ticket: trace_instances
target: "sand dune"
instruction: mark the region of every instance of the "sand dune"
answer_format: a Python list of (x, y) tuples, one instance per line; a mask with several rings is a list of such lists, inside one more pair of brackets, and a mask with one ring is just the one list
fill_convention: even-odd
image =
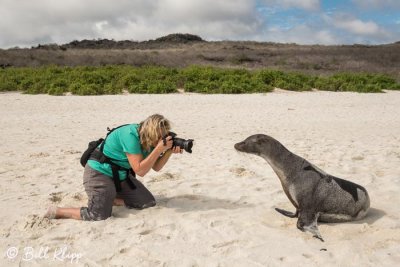
[[(72, 96), (24, 95), (17, 93), (0, 94), (0, 152), (1, 205), (0, 230), (1, 266), (52, 266), (56, 264), (68, 266), (395, 266), (400, 260), (400, 98), (400, 92), (388, 92), (384, 94), (372, 94), (313, 92), (297, 93), (281, 91), (275, 93), (247, 95), (201, 95), (191, 94), (94, 96), (90, 97)], [(114, 206), (112, 219), (98, 222), (86, 222), (70, 220), (51, 220), (41, 218), (47, 206), (54, 204), (61, 206), (85, 206), (87, 199), (82, 183), (83, 168), (79, 164), (79, 156), (90, 140), (103, 136), (108, 128), (131, 122), (138, 122), (152, 113), (162, 113), (173, 122), (173, 129), (180, 137), (196, 139), (192, 154), (175, 155), (161, 172), (151, 172), (141, 179), (155, 196), (158, 203), (156, 207), (140, 211)], [(233, 147), (235, 143), (254, 133), (264, 133), (274, 137), (294, 153), (300, 155), (328, 173), (363, 185), (370, 192), (371, 210), (365, 219), (352, 223), (320, 224), (319, 229), (325, 239), (324, 243), (296, 229), (296, 219), (287, 218), (274, 211), (275, 207), (294, 210), (284, 193), (277, 177), (267, 163), (261, 158), (236, 152)]]

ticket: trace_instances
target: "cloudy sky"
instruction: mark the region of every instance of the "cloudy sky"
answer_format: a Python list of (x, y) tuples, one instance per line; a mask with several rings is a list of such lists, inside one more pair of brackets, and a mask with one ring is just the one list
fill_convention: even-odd
[(305, 44), (380, 44), (400, 41), (400, 0), (200, 0), (42, 0), (0, 0), (0, 48), (27, 47), (50, 43), (66, 43), (75, 40), (104, 38), (119, 40), (134, 40), (138, 41), (153, 39), (172, 33), (190, 33), (198, 35), (207, 40), (247, 40)]

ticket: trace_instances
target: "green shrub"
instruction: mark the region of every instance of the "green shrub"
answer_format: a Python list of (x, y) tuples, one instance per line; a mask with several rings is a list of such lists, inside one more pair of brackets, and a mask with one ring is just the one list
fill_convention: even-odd
[(94, 84), (85, 84), (81, 86), (79, 91), (79, 95), (99, 95), (103, 94), (102, 90), (98, 85)]
[(192, 66), (182, 70), (182, 77), (184, 77), (184, 88), (187, 92), (208, 93), (223, 93), (234, 94), (260, 92), (267, 92), (272, 90), (271, 86), (263, 83), (261, 78), (254, 73), (243, 69), (224, 69), (209, 67)]
[(134, 93), (147, 93), (156, 94), (174, 93), (179, 88), (183, 88), (188, 92), (213, 94), (217, 93), (232, 94), (269, 92), (275, 87), (289, 90), (300, 91), (310, 90), (316, 88), (321, 90), (338, 91), (373, 92), (380, 92), (384, 89), (400, 90), (400, 84), (388, 75), (380, 74), (350, 73), (340, 73), (326, 77), (319, 77), (295, 73), (287, 73), (276, 70), (267, 70), (251, 71), (243, 69), (227, 69), (204, 66), (191, 66), (183, 69), (179, 69), (156, 66), (135, 67), (123, 65), (94, 67), (83, 66), (79, 67), (70, 67), (48, 66), (36, 68), (13, 68), (0, 69), (0, 91), (10, 91), (15, 90), (31, 94), (45, 93), (55, 95), (61, 95), (67, 92), (78, 95), (119, 94), (124, 90)]
[(17, 89), (18, 88), (18, 84), (14, 81), (13, 80), (5, 79), (1, 78), (3, 79), (0, 79), (0, 91), (13, 91)]
[(282, 71), (272, 70), (261, 70), (256, 73), (256, 75), (263, 83), (271, 86), (275, 86), (278, 80), (283, 79), (281, 78), (285, 75), (284, 74)]
[(340, 73), (329, 77), (318, 77), (315, 82), (315, 87), (321, 90), (338, 91), (370, 92), (382, 92), (382, 89), (395, 89), (398, 85), (394, 79), (386, 75), (380, 74), (351, 73)]
[(303, 74), (297, 73), (285, 73), (281, 71), (275, 70), (261, 70), (256, 74), (261, 81), (267, 85), (287, 90), (298, 91), (307, 91), (312, 89), (314, 85), (314, 82), (316, 78), (311, 76), (307, 76)]

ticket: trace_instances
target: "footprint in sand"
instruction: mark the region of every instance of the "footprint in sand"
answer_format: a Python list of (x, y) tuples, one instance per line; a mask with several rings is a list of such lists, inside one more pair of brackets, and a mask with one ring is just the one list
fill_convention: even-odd
[(359, 161), (364, 160), (364, 157), (362, 156), (356, 156), (351, 158), (353, 159), (351, 160), (355, 161)]
[(49, 157), (50, 155), (49, 153), (41, 152), (40, 153), (32, 154), (30, 154), (30, 157), (33, 158), (38, 158)]
[(312, 259), (313, 257), (313, 256), (309, 254), (303, 253), (302, 256), (308, 259)]
[(153, 230), (149, 229), (150, 230), (145, 230), (139, 233), (139, 235), (147, 235), (153, 232)]
[(247, 176), (245, 177), (251, 176), (255, 174), (255, 172), (248, 170), (242, 167), (237, 167), (235, 168), (231, 168), (230, 171), (232, 173), (239, 177), (243, 177)]
[(385, 174), (385, 172), (381, 170), (378, 170), (374, 172), (377, 177), (383, 177)]
[(50, 196), (49, 200), (54, 203), (58, 203), (61, 202), (62, 198), (63, 200), (63, 195), (62, 197), (63, 193), (61, 192), (54, 192), (56, 193), (51, 193)]
[(231, 241), (223, 242), (212, 245), (213, 248), (220, 248), (233, 245), (240, 242), (238, 241), (240, 240), (233, 240)]
[(128, 252), (130, 249), (130, 247), (124, 247), (120, 249), (119, 248), (119, 253), (123, 254)]
[(211, 221), (209, 224), (209, 226), (215, 228), (213, 227), (218, 227), (225, 224), (223, 223), (225, 222), (217, 220), (215, 221)]
[(195, 195), (191, 195), (185, 194), (187, 195), (183, 195), (175, 197), (175, 199), (180, 199), (195, 200), (199, 200), (202, 198), (199, 196)]
[(52, 221), (50, 219), (37, 215), (30, 215), (27, 217), (27, 221), (24, 223), (20, 224), (24, 230), (31, 230), (35, 232), (36, 231), (40, 229), (46, 229), (53, 225)]
[(84, 200), (84, 195), (81, 193), (77, 193), (73, 195), (73, 199), (74, 199), (78, 201), (80, 201)]
[(175, 174), (167, 172), (160, 175), (155, 176), (149, 180), (149, 184), (150, 183), (165, 181), (170, 181), (179, 180), (181, 178), (179, 174)]
[(196, 184), (192, 184), (191, 187), (193, 188), (197, 188), (202, 186), (204, 184), (198, 183), (194, 183)]
[(76, 150), (61, 150), (61, 152), (65, 155), (80, 154), (83, 152)]
[(0, 230), (0, 236), (4, 238), (8, 238), (10, 236), (11, 232), (11, 227), (8, 227), (10, 228)]

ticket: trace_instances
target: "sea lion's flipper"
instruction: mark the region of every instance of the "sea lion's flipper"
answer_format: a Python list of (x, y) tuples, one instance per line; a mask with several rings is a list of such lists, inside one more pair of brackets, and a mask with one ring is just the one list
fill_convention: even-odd
[(277, 208), (275, 208), (276, 211), (286, 216), (291, 218), (295, 218), (298, 217), (298, 211), (297, 209), (295, 213), (284, 210)]
[(319, 215), (319, 213), (313, 213), (309, 212), (305, 213), (306, 212), (300, 212), (298, 221), (297, 222), (297, 228), (301, 230), (302, 231), (307, 231), (312, 233), (314, 237), (320, 239), (323, 243), (324, 241), (319, 231), (318, 227), (317, 222)]
[(315, 224), (316, 225), (304, 226), (304, 230), (307, 231), (311, 232), (315, 238), (320, 239), (323, 243), (324, 241), (324, 240), (321, 235), (319, 231), (318, 226)]

